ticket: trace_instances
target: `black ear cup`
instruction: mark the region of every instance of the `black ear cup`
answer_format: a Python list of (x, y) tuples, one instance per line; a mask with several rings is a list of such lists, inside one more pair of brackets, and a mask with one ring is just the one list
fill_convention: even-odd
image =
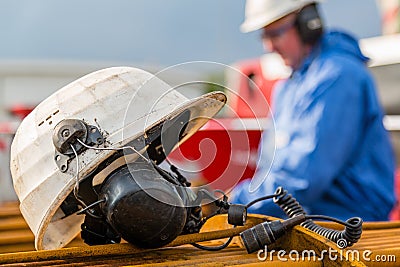
[[(137, 169), (130, 169), (126, 166), (120, 169), (111, 175), (102, 187), (99, 198), (107, 200), (101, 204), (101, 208), (105, 216), (107, 221), (120, 236), (127, 241), (140, 247), (151, 248), (160, 247), (167, 244), (176, 238), (182, 231), (186, 221), (187, 213), (182, 200), (173, 185), (162, 179), (157, 171), (143, 163), (142, 166), (135, 166)], [(151, 197), (157, 195), (157, 199)]]
[(314, 3), (301, 9), (298, 14), (296, 20), (296, 26), (303, 43), (312, 45), (319, 39), (323, 32), (323, 25), (322, 20), (318, 12), (317, 7)]

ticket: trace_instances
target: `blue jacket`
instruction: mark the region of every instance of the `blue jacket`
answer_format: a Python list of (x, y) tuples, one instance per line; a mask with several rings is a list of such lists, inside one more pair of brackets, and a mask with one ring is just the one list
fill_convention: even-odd
[[(292, 73), (291, 77), (275, 89), (272, 104), (274, 126), (264, 131), (260, 148), (260, 158), (257, 170), (252, 180), (247, 180), (238, 185), (232, 192), (232, 202), (245, 204), (259, 197), (273, 193), (278, 186), (283, 186), (302, 204), (308, 214), (322, 214), (344, 219), (354, 216), (359, 216), (368, 221), (387, 220), (395, 200), (393, 185), (395, 167), (393, 150), (390, 143), (389, 136), (382, 123), (383, 112), (377, 98), (375, 84), (365, 64), (368, 59), (362, 55), (356, 40), (347, 33), (332, 31), (324, 34), (319, 43), (315, 45), (311, 53), (303, 62), (301, 67)], [(248, 211), (282, 217), (284, 213), (271, 201), (263, 201)]]

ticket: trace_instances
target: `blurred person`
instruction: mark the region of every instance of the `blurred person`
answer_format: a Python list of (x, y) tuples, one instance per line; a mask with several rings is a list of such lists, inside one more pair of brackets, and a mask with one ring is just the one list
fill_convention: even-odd
[[(259, 197), (272, 194), (278, 186), (282, 186), (295, 197), (309, 214), (322, 214), (344, 219), (354, 216), (359, 216), (367, 221), (387, 220), (395, 201), (393, 183), (395, 167), (393, 152), (388, 134), (383, 125), (383, 111), (378, 100), (374, 81), (366, 65), (368, 58), (361, 53), (357, 40), (350, 34), (343, 31), (326, 30), (319, 14), (317, 1), (303, 0), (246, 0), (245, 20), (241, 26), (243, 32), (261, 30), (263, 44), (267, 51), (279, 53), (286, 65), (292, 68), (291, 76), (275, 87), (272, 100), (272, 112), (275, 130), (269, 128), (264, 131), (260, 145), (260, 159), (253, 180), (262, 181), (258, 186), (250, 186), (252, 182), (249, 178), (236, 186), (231, 193), (233, 203), (245, 204)], [(281, 217), (284, 213), (271, 201), (263, 201), (253, 206), (248, 212), (258, 213)]]

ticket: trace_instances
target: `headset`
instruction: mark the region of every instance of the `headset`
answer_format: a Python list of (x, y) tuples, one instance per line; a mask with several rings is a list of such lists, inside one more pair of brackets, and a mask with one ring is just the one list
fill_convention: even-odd
[(319, 39), (323, 32), (323, 25), (322, 20), (318, 12), (316, 4), (312, 4), (304, 7), (298, 12), (297, 17), (295, 23), (297, 30), (303, 43), (313, 45)]

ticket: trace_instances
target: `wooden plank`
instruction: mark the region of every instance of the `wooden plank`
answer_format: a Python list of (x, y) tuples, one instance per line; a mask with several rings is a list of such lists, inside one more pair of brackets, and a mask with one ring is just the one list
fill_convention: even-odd
[(31, 242), (32, 244), (34, 240), (34, 236), (33, 233), (28, 229), (24, 229), (26, 230), (17, 230), (9, 231), (0, 235), (0, 245), (11, 244), (26, 243)]
[(6, 216), (8, 217), (2, 218), (0, 220), (0, 232), (5, 231), (15, 230), (22, 229), (28, 229), (28, 226), (25, 220), (20, 216), (10, 216), (12, 217)]
[(2, 203), (0, 206), (0, 218), (5, 217), (17, 216), (21, 216), (21, 215), (18, 204), (13, 202), (11, 203)]

